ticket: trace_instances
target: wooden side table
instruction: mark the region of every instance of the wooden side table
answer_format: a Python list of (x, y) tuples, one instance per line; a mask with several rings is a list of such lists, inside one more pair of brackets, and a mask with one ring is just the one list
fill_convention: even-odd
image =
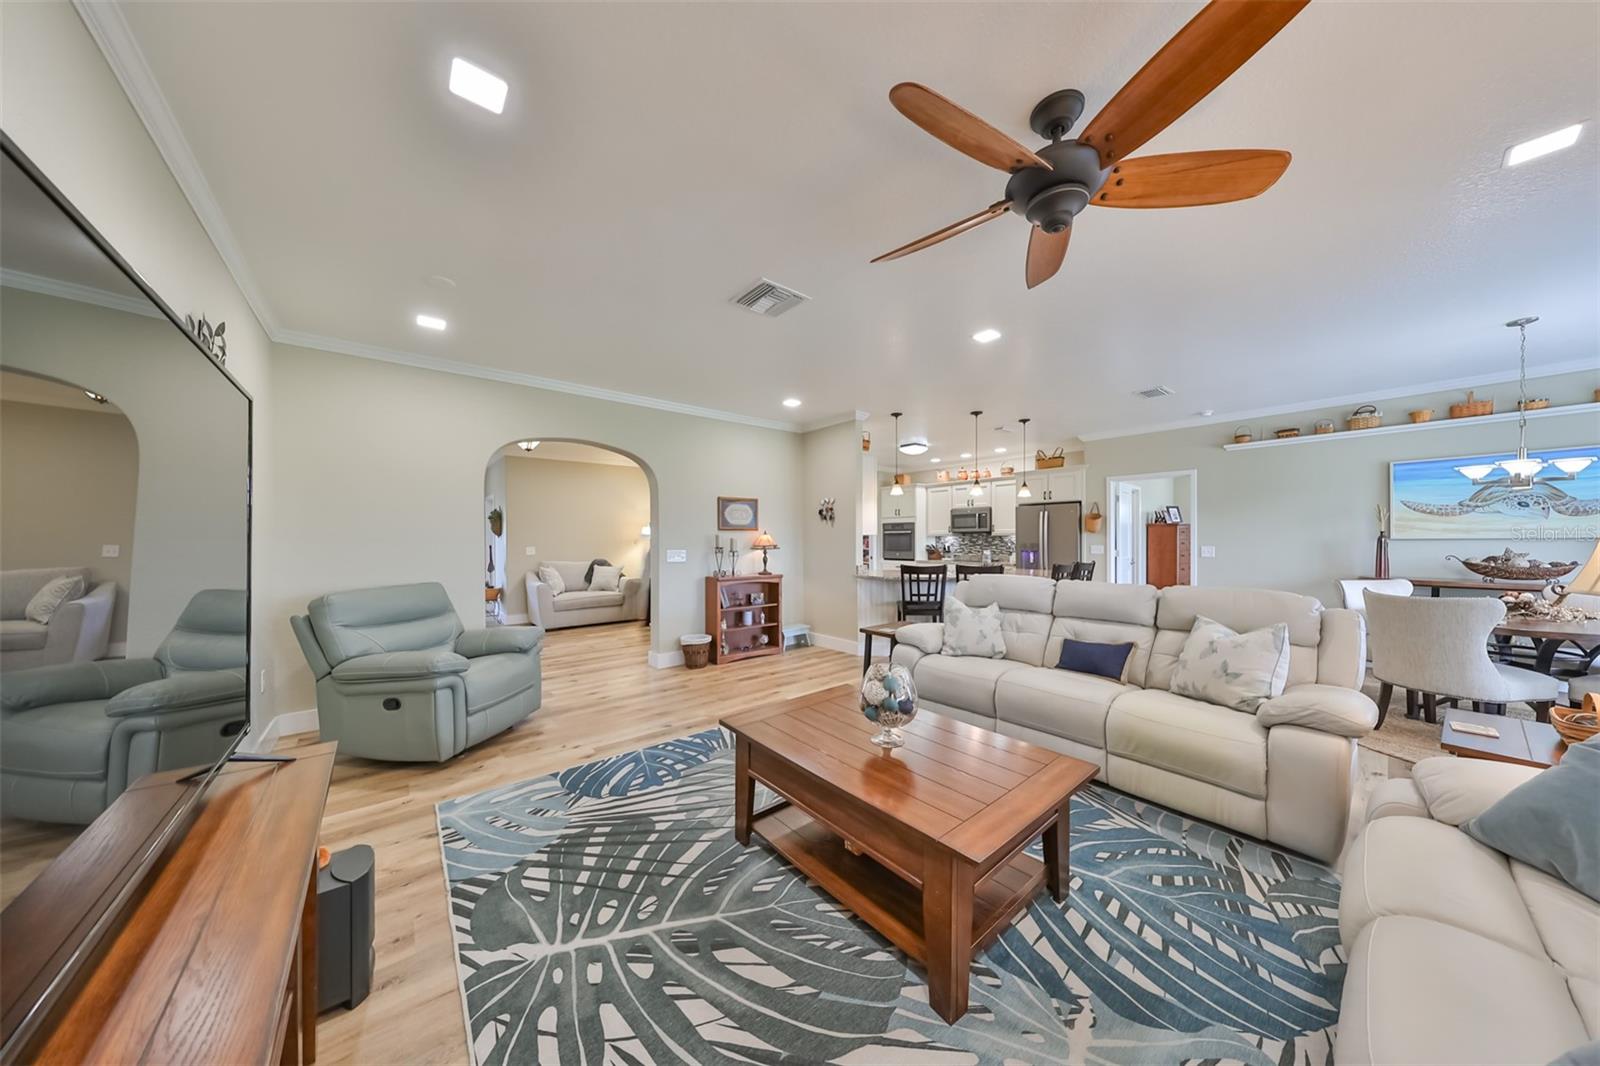
[(891, 657), (896, 641), (897, 630), (914, 622), (911, 621), (892, 621), (860, 627), (860, 632), (863, 636), (863, 652), (862, 673), (864, 677), (871, 664), (874, 638), (881, 637), (888, 639)]
[[(1553, 766), (1560, 761), (1566, 749), (1566, 745), (1554, 728), (1547, 723), (1496, 715), (1489, 715), (1452, 708), (1445, 715), (1441, 733), (1441, 749), (1459, 757), (1497, 761), (1541, 768)], [(1452, 722), (1489, 726), (1499, 731), (1499, 738), (1492, 738), (1456, 731)]]

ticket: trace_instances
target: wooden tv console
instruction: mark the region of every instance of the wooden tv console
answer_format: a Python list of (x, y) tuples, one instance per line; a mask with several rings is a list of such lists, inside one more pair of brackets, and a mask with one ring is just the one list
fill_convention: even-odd
[[(33, 1034), (17, 1060), (42, 1063), (310, 1063), (315, 1060), (316, 988), (316, 849), (336, 745), (327, 743), (296, 749), (292, 763), (228, 763), (204, 793), (188, 827), (146, 875), (138, 893)], [(177, 771), (151, 775), (136, 782), (3, 912), (8, 971), (21, 978), (29, 961), (40, 964), (72, 942), (71, 914), (83, 914), (84, 894), (103, 891), (100, 872), (124, 859), (125, 841), (150, 822), (152, 810), (169, 809), (186, 786)], [(6, 990), (7, 1008), (15, 1007), (16, 986)]]

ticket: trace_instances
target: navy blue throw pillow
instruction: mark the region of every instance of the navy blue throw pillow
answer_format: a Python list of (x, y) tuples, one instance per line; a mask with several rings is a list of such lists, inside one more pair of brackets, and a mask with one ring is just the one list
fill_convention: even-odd
[(1134, 643), (1106, 644), (1064, 639), (1056, 668), (1100, 676), (1120, 682), (1125, 664), (1135, 647)]

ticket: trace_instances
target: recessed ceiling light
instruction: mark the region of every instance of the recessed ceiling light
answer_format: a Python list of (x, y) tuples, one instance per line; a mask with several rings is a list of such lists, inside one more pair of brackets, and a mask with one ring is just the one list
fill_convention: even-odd
[(423, 328), (438, 331), (444, 331), (447, 327), (447, 323), (445, 319), (436, 316), (424, 314), (418, 314), (415, 318), (416, 325)]
[(791, 397), (783, 400), (782, 405), (788, 408), (797, 408), (802, 405), (802, 401), (797, 398)]
[(1007, 451), (1006, 447), (997, 447), (993, 450), (995, 454), (1003, 454)]
[(508, 90), (508, 82), (461, 58), (457, 57), (452, 60), (449, 81), (449, 90), (453, 93), (496, 114), (500, 114), (503, 110)]
[(999, 339), (1002, 335), (999, 331), (992, 328), (985, 328), (973, 334), (972, 339), (981, 344), (987, 344)]
[(929, 446), (925, 441), (917, 440), (909, 440), (899, 444), (899, 449), (902, 453), (913, 456), (924, 454), (929, 450)]
[(1517, 165), (1572, 146), (1578, 140), (1584, 124), (1579, 123), (1515, 145), (1508, 149), (1505, 154), (1503, 165), (1509, 167)]
[(936, 464), (942, 462), (942, 459), (938, 457), (933, 457), (929, 460), (931, 464)]
[(972, 453), (967, 452), (963, 452), (959, 454), (959, 458), (964, 459), (968, 459), (972, 458)]

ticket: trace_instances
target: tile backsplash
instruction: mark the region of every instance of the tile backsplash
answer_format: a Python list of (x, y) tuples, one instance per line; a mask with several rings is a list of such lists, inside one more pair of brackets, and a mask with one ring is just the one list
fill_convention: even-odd
[(938, 546), (947, 557), (953, 555), (981, 555), (984, 550), (990, 551), (994, 560), (1000, 562), (1009, 560), (1015, 553), (1015, 537), (1011, 535), (971, 533), (961, 533), (929, 537), (927, 542)]

